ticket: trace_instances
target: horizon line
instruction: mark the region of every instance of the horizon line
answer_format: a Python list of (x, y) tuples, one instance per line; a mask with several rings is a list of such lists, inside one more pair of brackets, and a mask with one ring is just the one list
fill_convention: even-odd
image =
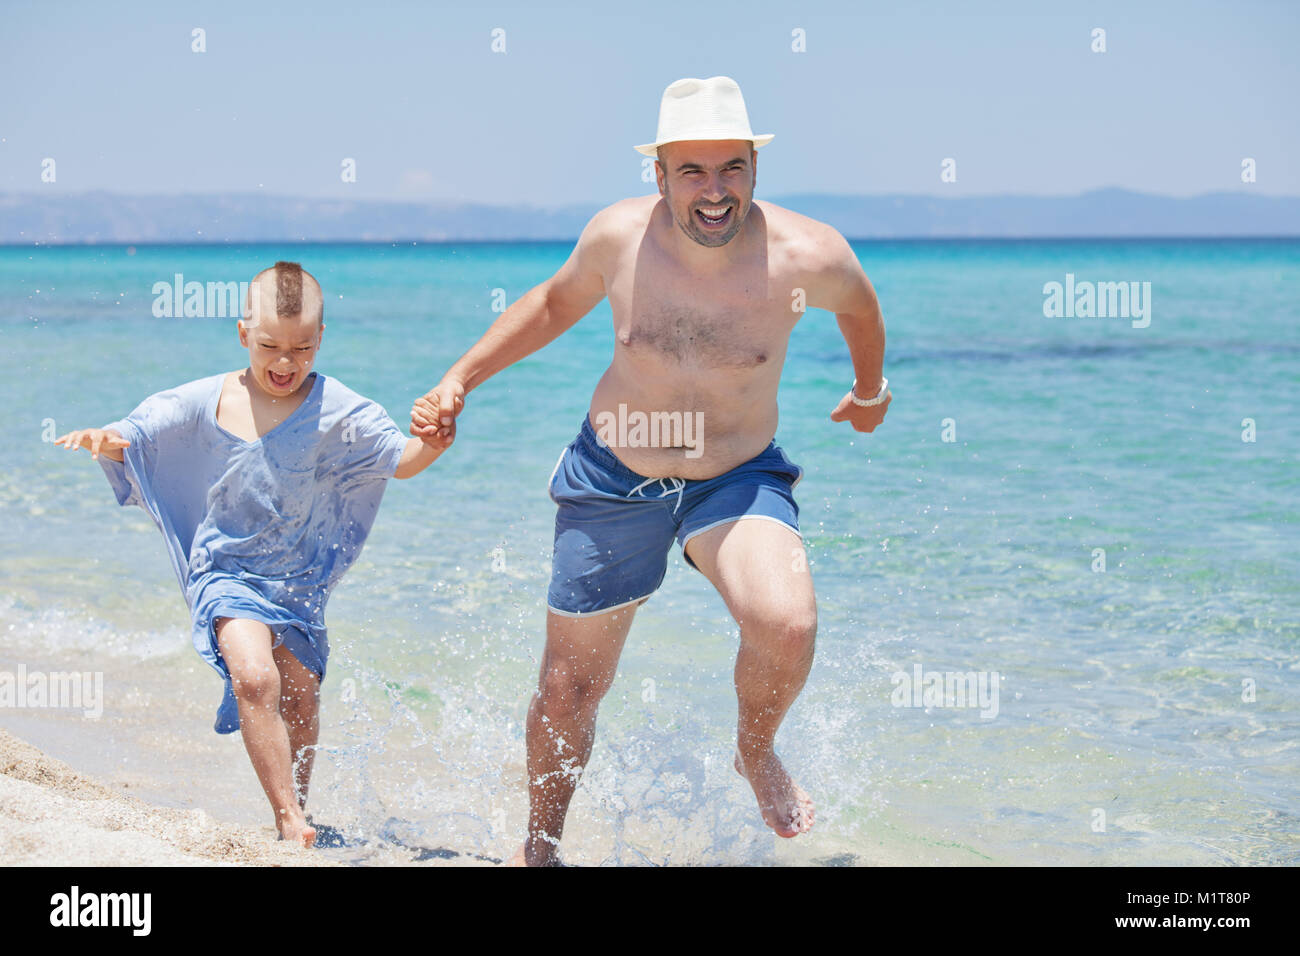
[[(35, 188), (17, 192), (0, 192), (0, 199), (18, 198), (29, 199), (45, 197), (71, 199), (95, 196), (106, 196), (129, 199), (190, 199), (242, 197), (313, 202), (340, 202), (418, 205), (475, 205), (499, 208), (527, 208), (553, 210), (615, 202), (622, 200), (580, 200), (551, 205), (544, 205), (527, 202), (496, 203), (479, 199), (419, 198), (316, 196), (285, 193), (268, 193), (255, 190), (244, 191), (178, 192), (173, 193), (123, 192), (100, 188), (50, 194), (46, 189)], [(1124, 186), (1091, 187), (1075, 193), (1050, 194), (995, 192), (946, 196), (941, 194), (893, 192), (861, 193), (827, 191), (775, 192), (772, 197), (821, 197), (875, 199), (922, 199), (948, 201), (982, 199), (1014, 199), (1047, 200), (1077, 199), (1100, 193), (1120, 193), (1181, 202), (1220, 196), (1253, 196), (1262, 199), (1300, 199), (1300, 194), (1257, 193), (1254, 189), (1242, 188), (1214, 190), (1188, 195), (1177, 195), (1146, 191)], [(624, 199), (657, 194), (645, 193), (620, 198)]]
[[(435, 239), (324, 239), (170, 240), (113, 240), (109, 241), (79, 240), (74, 241), (38, 240), (27, 242), (0, 241), (0, 249), (65, 248), (118, 248), (125, 249), (186, 246), (200, 247), (297, 245), (302, 246), (372, 246), (421, 245), (438, 246), (461, 245), (572, 245), (578, 237), (568, 238), (504, 238), (488, 239), (458, 238)], [(970, 242), (991, 243), (1044, 242), (1104, 242), (1125, 243), (1148, 242), (1215, 242), (1300, 241), (1300, 234), (1152, 234), (1136, 235), (906, 236), (843, 236), (848, 241), (854, 243), (944, 243)]]

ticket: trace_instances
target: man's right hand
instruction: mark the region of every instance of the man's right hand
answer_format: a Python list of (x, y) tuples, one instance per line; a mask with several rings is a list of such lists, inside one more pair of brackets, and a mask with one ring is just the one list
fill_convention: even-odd
[(416, 400), (412, 408), (410, 434), (421, 439), (437, 440), (442, 448), (454, 441), (456, 430), (455, 417), (463, 410), (465, 391), (463, 384), (454, 379), (444, 379), (435, 388)]

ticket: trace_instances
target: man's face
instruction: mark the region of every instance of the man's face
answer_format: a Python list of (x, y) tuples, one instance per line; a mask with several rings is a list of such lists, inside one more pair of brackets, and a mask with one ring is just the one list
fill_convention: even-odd
[(676, 223), (689, 238), (704, 246), (717, 247), (727, 244), (740, 230), (751, 207), (756, 177), (756, 158), (751, 142), (746, 140), (726, 141), (690, 141), (669, 143), (661, 147), (656, 168), (659, 189)]
[(305, 319), (300, 316), (278, 316), (270, 309), (271, 315), (250, 316), (251, 320), (239, 322), (240, 344), (249, 350), (249, 365), (255, 383), (271, 397), (286, 397), (296, 392), (306, 382), (321, 342), (324, 326), (313, 317)]

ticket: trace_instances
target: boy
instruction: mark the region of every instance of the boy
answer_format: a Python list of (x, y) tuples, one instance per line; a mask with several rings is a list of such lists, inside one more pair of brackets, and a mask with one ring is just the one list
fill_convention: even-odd
[(99, 429), (76, 430), (55, 441), (69, 449), (88, 447), (103, 467), (120, 505), (139, 504), (162, 530), (191, 614), (195, 649), (227, 682), (214, 729), (220, 734), (241, 730), (250, 759), (273, 809), (280, 837), (310, 847), (316, 836), (304, 813), (318, 729), (318, 693), (329, 651), (323, 613), (330, 590), (356, 558), (368, 534), (389, 477), (410, 478), (431, 464), (451, 442), (405, 437), (381, 407), (311, 369), (323, 336), (323, 298), (316, 280), (295, 263), (281, 262), (257, 275), (250, 286), (245, 318), (238, 323), (239, 342), (249, 353), (248, 368), (198, 380), (149, 397), (126, 418)]

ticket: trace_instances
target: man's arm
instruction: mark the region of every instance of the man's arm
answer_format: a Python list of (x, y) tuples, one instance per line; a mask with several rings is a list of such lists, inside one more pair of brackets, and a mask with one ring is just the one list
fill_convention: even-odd
[(605, 297), (604, 260), (609, 248), (610, 212), (604, 209), (588, 223), (568, 260), (554, 276), (534, 288), (509, 307), (444, 376), (442, 382), (414, 403), (410, 433), (425, 440), (445, 441), (444, 449), (455, 438), (455, 418), (463, 408), (465, 394), (493, 375), (547, 345), (594, 308)]
[(882, 404), (864, 407), (854, 404), (851, 398), (871, 399), (876, 397), (882, 384), (882, 369), (885, 344), (885, 330), (880, 306), (874, 289), (847, 241), (835, 230), (826, 227), (826, 234), (819, 238), (814, 275), (808, 295), (808, 305), (834, 312), (850, 353), (857, 384), (841, 400), (830, 416), (832, 421), (849, 421), (857, 431), (872, 432), (883, 419), (893, 395), (887, 392)]

